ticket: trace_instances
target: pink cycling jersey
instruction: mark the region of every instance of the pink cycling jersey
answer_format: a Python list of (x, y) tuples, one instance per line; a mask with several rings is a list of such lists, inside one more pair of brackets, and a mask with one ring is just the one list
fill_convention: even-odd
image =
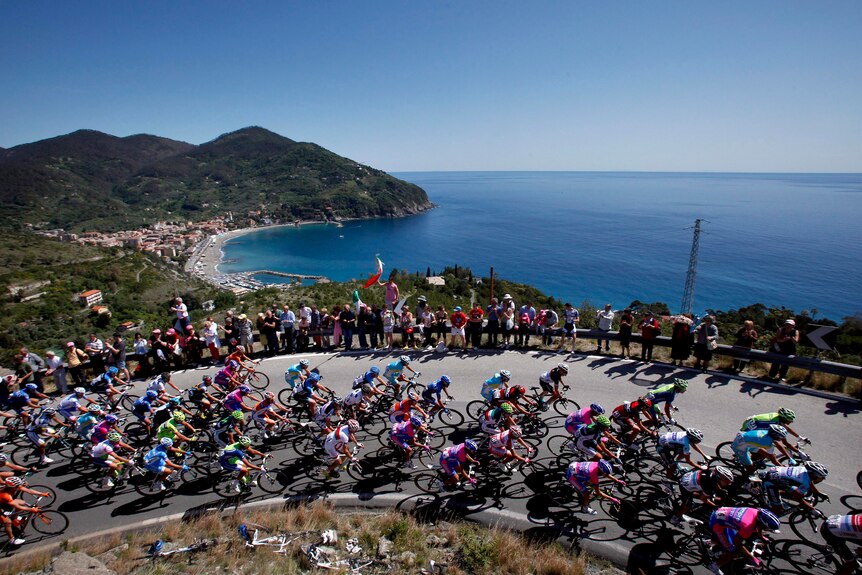
[(723, 530), (728, 528), (736, 531), (742, 539), (747, 539), (752, 535), (757, 525), (758, 509), (749, 507), (723, 507), (717, 509), (713, 514), (713, 518), (710, 522), (714, 532), (718, 533), (717, 529)]
[(593, 420), (591, 408), (588, 406), (572, 413), (568, 416), (565, 422), (565, 427), (568, 432), (573, 435), (578, 427), (591, 424)]

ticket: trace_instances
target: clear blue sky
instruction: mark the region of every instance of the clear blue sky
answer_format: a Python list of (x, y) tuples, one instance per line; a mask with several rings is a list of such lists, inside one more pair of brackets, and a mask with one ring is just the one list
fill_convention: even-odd
[(8, 147), (89, 127), (117, 135), (150, 133), (198, 144), (244, 126), (259, 125), (296, 140), (313, 141), (340, 154), (388, 171), (456, 170), (862, 171), (862, 1), (800, 1), (548, 2), (498, 1), (268, 1), (4, 1), (0, 4), (0, 146)]

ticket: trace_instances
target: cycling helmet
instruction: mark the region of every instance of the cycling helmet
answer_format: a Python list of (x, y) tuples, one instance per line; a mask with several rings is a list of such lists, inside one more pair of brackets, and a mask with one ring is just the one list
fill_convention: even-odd
[(769, 426), (768, 431), (768, 435), (774, 439), (779, 440), (783, 439), (787, 436), (787, 432), (786, 428), (780, 425), (773, 424)]
[(0, 453), (0, 464), (4, 464), (7, 462), (8, 458), (8, 457), (6, 454)]
[(358, 422), (354, 419), (350, 419), (347, 423), (349, 430), (354, 433), (360, 430), (360, 426)]
[(440, 382), (446, 386), (448, 386), (451, 382), (451, 378), (447, 375), (442, 375), (440, 378)]
[(416, 416), (412, 416), (409, 421), (414, 427), (418, 427), (422, 425), (423, 425), (423, 423), (422, 419)]
[(815, 478), (823, 479), (828, 476), (828, 472), (827, 468), (823, 465), (819, 463), (811, 461), (805, 461), (803, 464), (807, 470), (809, 474)]
[(238, 388), (240, 392), (244, 394), (248, 394), (252, 391), (250, 387), (246, 385), (242, 385)]
[(89, 405), (88, 404), (87, 411), (90, 413), (100, 413), (102, 409), (100, 405), (94, 403)]
[(6, 478), (4, 482), (7, 486), (12, 487), (19, 487), (24, 485), (25, 481), (23, 478), (15, 476), (11, 476)]
[(173, 446), (173, 441), (171, 438), (167, 437), (162, 437), (164, 438), (161, 438), (159, 443), (163, 446), (169, 448)]
[(112, 366), (107, 369), (107, 373), (111, 375), (116, 375), (118, 372), (119, 371), (117, 367), (113, 366)]
[(235, 360), (230, 360), (228, 363), (228, 367), (232, 368), (230, 369), (235, 369), (239, 367), (239, 363)]
[(504, 370), (500, 370), (499, 374), (502, 379), (506, 380), (510, 380), (511, 378), (511, 372), (507, 370), (503, 369)]
[(154, 400), (158, 398), (158, 393), (154, 390), (148, 390), (145, 394), (146, 398), (150, 400)]
[(601, 458), (598, 463), (599, 470), (604, 474), (611, 474), (613, 471), (613, 467), (611, 463)]
[(515, 398), (519, 397), (525, 394), (526, 392), (525, 388), (522, 386), (513, 386), (509, 391), (511, 396)]
[(594, 423), (601, 427), (606, 428), (610, 428), (611, 424), (610, 419), (604, 415), (600, 415), (594, 419)]
[(689, 383), (685, 380), (680, 378), (674, 378), (673, 383), (675, 390), (682, 393), (686, 391)]
[(181, 402), (181, 397), (177, 396), (176, 396), (169, 398), (168, 402), (173, 405), (179, 405)]
[(240, 421), (244, 420), (244, 415), (242, 411), (240, 410), (233, 410), (230, 415), (234, 419)]
[(792, 423), (795, 419), (796, 415), (794, 411), (788, 408), (780, 407), (778, 410), (779, 419), (783, 421), (788, 423)]
[(590, 407), (591, 412), (595, 415), (602, 415), (605, 411), (603, 407), (600, 404), (594, 403), (590, 405)]
[(409, 365), (410, 364), (410, 360), (409, 356), (403, 355), (399, 357), (399, 360), (400, 362), (405, 365)]
[(478, 444), (474, 441), (469, 439), (464, 442), (465, 447), (467, 451), (474, 452), (478, 450)]
[(269, 391), (264, 394), (264, 397), (269, 400), (273, 400), (275, 398), (275, 394), (273, 392)]
[(308, 379), (314, 382), (317, 382), (321, 380), (321, 377), (319, 373), (313, 372), (309, 375)]
[(172, 416), (175, 421), (181, 422), (185, 421), (186, 417), (185, 413), (181, 411), (177, 410), (173, 412)]
[(499, 407), (506, 413), (511, 415), (514, 411), (512, 406), (510, 403), (506, 402)]
[(774, 531), (779, 529), (780, 525), (780, 520), (773, 512), (765, 508), (759, 508), (758, 521), (764, 527)]
[(303, 368), (307, 368), (310, 364), (308, 360), (304, 359), (303, 359), (299, 361), (299, 365)]
[(686, 434), (690, 442), (696, 444), (700, 443), (703, 439), (703, 434), (701, 430), (694, 428), (686, 428)]
[(371, 385), (366, 383), (361, 386), (361, 390), (363, 394), (368, 394), (372, 393), (372, 387)]
[(414, 391), (412, 391), (408, 393), (408, 399), (409, 399), (415, 402), (419, 401), (420, 397), (419, 394)]
[(84, 395), (86, 390), (82, 387), (77, 387), (73, 390), (76, 395)]
[(521, 437), (522, 435), (522, 430), (520, 426), (516, 425), (515, 425), (511, 427), (509, 431), (511, 436), (516, 439)]
[(242, 446), (248, 446), (251, 444), (251, 440), (249, 437), (245, 436), (241, 436), (238, 441)]
[(112, 432), (107, 435), (106, 439), (111, 442), (116, 443), (121, 441), (121, 435), (117, 432)]
[(376, 366), (372, 366), (369, 371), (374, 375), (376, 376), (380, 374), (380, 369), (379, 367), (375, 365)]
[(652, 408), (653, 404), (653, 400), (647, 397), (643, 397), (640, 401), (642, 409), (647, 409)]
[(38, 387), (37, 386), (35, 383), (28, 383), (25, 385), (25, 389), (29, 391), (36, 391)]
[(56, 415), (57, 411), (54, 407), (48, 407), (43, 410), (43, 414), (48, 416), (52, 416)]
[(729, 483), (733, 481), (734, 477), (731, 471), (727, 468), (723, 466), (719, 466), (713, 469), (713, 476), (724, 480)]
[(208, 376), (210, 375), (206, 375), (202, 377), (202, 382), (206, 384), (211, 384), (213, 381), (212, 377)]
[(118, 417), (116, 415), (112, 414), (108, 414), (105, 418), (105, 422), (106, 421), (111, 424), (115, 423), (118, 421)]
[(557, 367), (563, 374), (567, 374), (569, 370), (569, 366), (565, 363), (558, 363)]

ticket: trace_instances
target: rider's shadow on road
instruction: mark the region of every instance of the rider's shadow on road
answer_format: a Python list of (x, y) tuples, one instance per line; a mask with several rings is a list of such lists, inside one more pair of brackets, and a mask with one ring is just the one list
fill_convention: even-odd
[(632, 376), (639, 371), (640, 365), (636, 363), (624, 363), (622, 364), (616, 365), (610, 368), (605, 371), (609, 378), (614, 379), (627, 376)]

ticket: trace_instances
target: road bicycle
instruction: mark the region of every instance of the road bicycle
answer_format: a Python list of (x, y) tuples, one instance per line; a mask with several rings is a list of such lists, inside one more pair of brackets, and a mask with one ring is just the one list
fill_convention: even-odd
[(251, 470), (248, 476), (248, 482), (239, 481), (238, 472), (222, 469), (218, 475), (213, 478), (213, 491), (222, 498), (240, 497), (248, 495), (254, 486), (258, 485), (265, 493), (276, 494), (282, 491), (285, 487), (279, 479), (277, 472), (267, 469), (266, 462), (272, 456), (268, 454), (263, 457), (259, 470)]
[(260, 364), (261, 360), (256, 360), (252, 362), (253, 366), (251, 369), (245, 368), (242, 373), (236, 378), (240, 385), (248, 385), (259, 391), (268, 388), (270, 381), (268, 376), (264, 372), (256, 370), (256, 367)]
[(164, 550), (165, 542), (159, 538), (148, 550), (148, 556), (154, 560), (159, 558), (163, 558), (178, 554), (192, 554), (202, 552), (210, 549), (219, 542), (214, 539), (195, 540), (194, 542), (185, 546), (174, 549)]

